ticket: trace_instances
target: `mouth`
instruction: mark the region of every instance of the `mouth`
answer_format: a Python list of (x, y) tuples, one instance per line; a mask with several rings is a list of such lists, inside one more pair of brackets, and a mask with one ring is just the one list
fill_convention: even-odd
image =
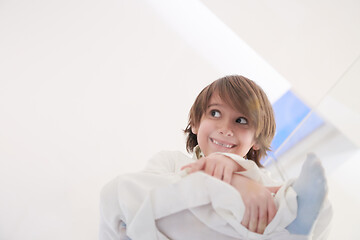
[(211, 142), (221, 147), (223, 147), (229, 149), (233, 148), (235, 145), (219, 141), (212, 138), (210, 138)]

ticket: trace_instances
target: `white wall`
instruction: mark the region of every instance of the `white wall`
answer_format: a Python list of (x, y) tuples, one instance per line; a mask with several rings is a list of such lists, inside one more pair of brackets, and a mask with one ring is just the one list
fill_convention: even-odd
[(47, 2), (2, 2), (0, 18), (1, 45), (0, 60), (0, 192), (0, 239), (97, 239), (98, 211), (98, 200), (100, 188), (107, 181), (121, 173), (141, 169), (148, 158), (160, 149), (184, 149), (182, 130), (186, 124), (187, 113), (195, 93), (199, 90), (197, 84), (203, 85), (217, 77), (217, 73), (174, 34), (170, 32), (142, 2), (120, 2), (114, 5), (113, 1), (101, 2), (77, 1)]
[[(103, 185), (118, 174), (141, 169), (150, 156), (163, 149), (175, 149), (185, 151), (184, 137), (182, 131), (186, 127), (188, 111), (195, 97), (203, 87), (224, 74), (222, 68), (216, 69), (211, 61), (189, 44), (184, 35), (180, 35), (154, 11), (154, 6), (144, 1), (70, 1), (52, 2), (2, 1), (0, 11), (0, 188), (0, 239), (97, 239), (99, 191)], [(256, 54), (251, 60), (259, 67), (269, 68)], [(222, 56), (231, 54), (228, 48)], [(236, 58), (243, 62), (246, 56)]]
[[(167, 15), (159, 8), (160, 1), (30, 1), (0, 1), (0, 213), (0, 239), (97, 239), (99, 191), (104, 184), (118, 174), (141, 169), (150, 156), (163, 149), (185, 150), (182, 130), (186, 125), (188, 111), (197, 93), (207, 84), (228, 73), (246, 73), (262, 84), (273, 101), (290, 86), (285, 79), (210, 12), (197, 1), (183, 1), (189, 7), (177, 11), (179, 19), (185, 16), (198, 23), (187, 25), (174, 21), (173, 14)], [(207, 29), (203, 18), (196, 21), (195, 14), (191, 9), (201, 11), (206, 20), (216, 24), (217, 28)], [(278, 89), (268, 82), (281, 80)], [(230, 38), (211, 40), (214, 36), (225, 36)], [(192, 26), (192, 34), (185, 32)], [(229, 48), (229, 43), (237, 45)]]

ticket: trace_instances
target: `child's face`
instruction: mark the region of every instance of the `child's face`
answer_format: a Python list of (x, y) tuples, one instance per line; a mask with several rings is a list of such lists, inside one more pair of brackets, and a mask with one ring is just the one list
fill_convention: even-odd
[(200, 148), (204, 155), (207, 156), (212, 153), (217, 152), (227, 152), (239, 155), (243, 157), (247, 154), (251, 147), (256, 150), (260, 149), (254, 140), (255, 136), (255, 128), (245, 115), (235, 110), (227, 104), (223, 102), (219, 95), (214, 93), (210, 100), (209, 105), (202, 117), (199, 126), (192, 126), (192, 130), (194, 134), (197, 134), (197, 140)]

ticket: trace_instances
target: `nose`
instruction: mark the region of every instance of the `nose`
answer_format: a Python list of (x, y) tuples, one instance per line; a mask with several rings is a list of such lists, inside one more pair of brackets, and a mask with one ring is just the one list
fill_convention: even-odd
[(234, 135), (233, 131), (231, 127), (231, 124), (227, 122), (223, 122), (220, 127), (219, 129), (219, 133), (226, 136), (232, 136)]

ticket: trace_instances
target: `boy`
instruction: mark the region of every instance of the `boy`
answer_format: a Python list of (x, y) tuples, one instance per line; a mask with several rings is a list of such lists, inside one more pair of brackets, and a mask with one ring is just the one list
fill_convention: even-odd
[(121, 176), (107, 185), (102, 191), (100, 237), (102, 239), (168, 239), (308, 239), (318, 217), (320, 222), (315, 227), (313, 233), (315, 239), (323, 238), (328, 230), (323, 225), (328, 225), (331, 215), (331, 209), (327, 208), (318, 216), (326, 194), (326, 182), (320, 162), (313, 155), (306, 161), (299, 177), (294, 183), (290, 181), (279, 187), (269, 178), (261, 168), (260, 159), (266, 155), (275, 132), (275, 123), (271, 105), (262, 89), (252, 81), (242, 76), (227, 76), (212, 83), (200, 93), (190, 111), (189, 122), (185, 131), (188, 135), (187, 150), (194, 152), (193, 160), (178, 152), (163, 152), (154, 157), (143, 172)]

